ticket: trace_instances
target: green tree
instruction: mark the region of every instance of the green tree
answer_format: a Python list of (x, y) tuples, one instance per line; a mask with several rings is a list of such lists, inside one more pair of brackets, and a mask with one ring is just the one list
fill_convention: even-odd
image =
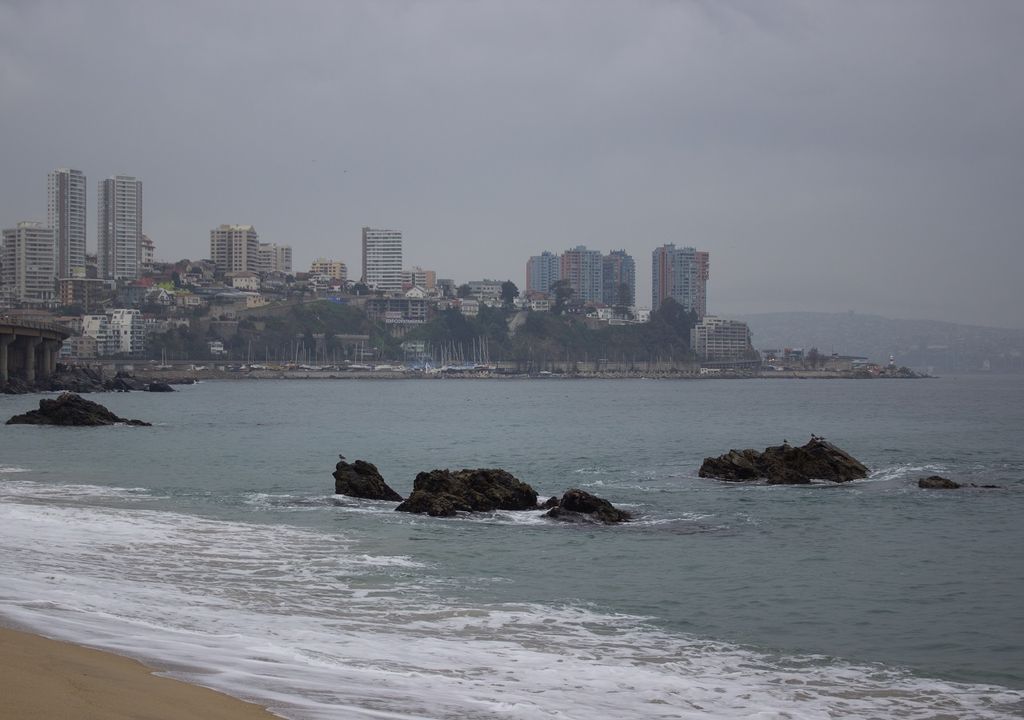
[(513, 307), (515, 298), (519, 296), (519, 291), (515, 283), (510, 280), (507, 280), (501, 284), (501, 296), (503, 304), (506, 309), (510, 309)]
[(457, 297), (461, 299), (465, 299), (471, 297), (471, 290), (469, 284), (463, 284), (458, 286), (457, 291)]
[(550, 292), (555, 296), (555, 303), (550, 310), (556, 315), (561, 315), (564, 311), (567, 304), (574, 296), (575, 292), (568, 279), (561, 279), (551, 285)]

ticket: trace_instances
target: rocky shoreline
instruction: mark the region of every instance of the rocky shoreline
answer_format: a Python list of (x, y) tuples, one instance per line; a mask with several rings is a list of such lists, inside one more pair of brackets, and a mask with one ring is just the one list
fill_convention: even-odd
[(139, 391), (158, 392), (174, 392), (172, 385), (194, 384), (195, 378), (164, 375), (159, 378), (121, 371), (109, 374), (95, 368), (58, 364), (56, 371), (49, 376), (30, 383), (18, 378), (11, 377), (2, 387), (2, 392), (6, 394), (28, 394), (46, 392), (61, 392), (86, 393)]

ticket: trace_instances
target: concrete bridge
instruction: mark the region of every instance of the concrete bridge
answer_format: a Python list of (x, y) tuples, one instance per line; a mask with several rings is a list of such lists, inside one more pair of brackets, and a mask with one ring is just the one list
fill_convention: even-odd
[(15, 320), (0, 316), (0, 385), (5, 385), (11, 377), (19, 377), (32, 384), (38, 379), (48, 377), (55, 371), (58, 352), (64, 340), (72, 334), (70, 330), (56, 323)]

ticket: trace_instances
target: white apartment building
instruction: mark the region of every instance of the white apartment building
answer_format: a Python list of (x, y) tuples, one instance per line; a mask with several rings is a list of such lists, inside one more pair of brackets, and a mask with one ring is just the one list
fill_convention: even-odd
[(700, 323), (691, 330), (691, 347), (702, 360), (736, 360), (750, 355), (752, 351), (751, 334), (747, 324), (739, 321), (723, 319), (713, 316), (705, 316)]
[(145, 325), (139, 310), (131, 309), (113, 309), (102, 315), (87, 315), (82, 318), (83, 327), (82, 334), (95, 339), (97, 356), (105, 357), (116, 355), (139, 356), (143, 353), (145, 346)]
[(402, 235), (400, 231), (362, 227), (362, 255), (363, 267), (362, 282), (373, 289), (396, 293), (402, 291)]
[(19, 305), (54, 306), (57, 300), (56, 287), (54, 230), (39, 222), (19, 222), (15, 228), (2, 230), (3, 243), (0, 255), (0, 297), (7, 308)]
[(86, 233), (87, 211), (86, 176), (80, 171), (61, 167), (49, 173), (47, 179), (47, 225), (54, 230), (56, 247), (55, 270), (57, 278), (61, 279), (74, 277), (83, 279), (86, 275)]
[(223, 224), (210, 231), (210, 256), (218, 271), (225, 273), (248, 271), (257, 272), (261, 270), (259, 249), (260, 245), (257, 233), (252, 225), (233, 225)]
[(82, 335), (91, 338), (95, 341), (95, 356), (105, 357), (113, 354), (112, 347), (112, 342), (110, 330), (110, 320), (108, 315), (104, 314), (99, 314), (95, 315), (86, 315), (82, 317)]
[(278, 272), (286, 274), (291, 274), (292, 270), (292, 250), (291, 246), (283, 245), (279, 245), (272, 243), (260, 243), (258, 251), (259, 255), (259, 271), (264, 272)]
[(326, 276), (343, 282), (347, 281), (347, 266), (344, 262), (323, 258), (316, 258), (311, 265), (310, 275), (317, 276)]
[(99, 186), (97, 249), (98, 271), (101, 278), (117, 280), (124, 279), (135, 279), (139, 277), (142, 235), (142, 181), (126, 175), (102, 180)]

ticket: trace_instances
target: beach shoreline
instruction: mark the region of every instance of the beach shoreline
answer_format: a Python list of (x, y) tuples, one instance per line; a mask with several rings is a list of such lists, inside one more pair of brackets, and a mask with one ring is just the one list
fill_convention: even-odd
[(49, 638), (24, 630), (0, 626), (0, 693), (4, 698), (4, 716), (15, 718), (47, 718), (72, 717), (78, 720), (177, 720), (184, 717), (200, 717), (208, 720), (281, 720), (279, 716), (260, 706), (199, 685), (157, 674), (156, 670), (128, 657)]

